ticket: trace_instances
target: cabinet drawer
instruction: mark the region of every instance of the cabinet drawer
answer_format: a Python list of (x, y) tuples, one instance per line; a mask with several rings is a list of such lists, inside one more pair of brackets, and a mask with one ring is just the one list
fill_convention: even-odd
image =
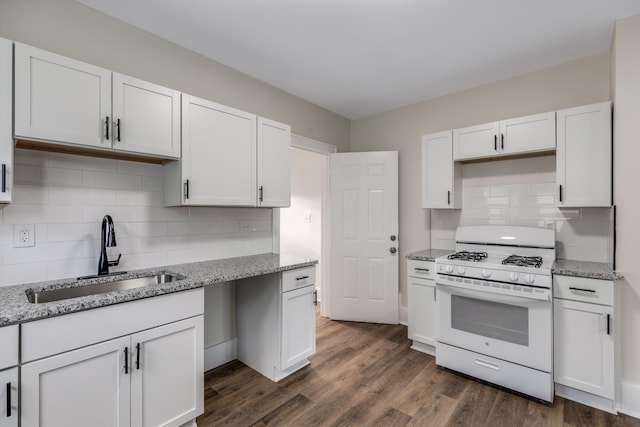
[(19, 325), (13, 325), (0, 328), (0, 370), (9, 367), (14, 366), (18, 364), (19, 344)]
[(410, 277), (414, 277), (430, 279), (435, 279), (435, 262), (416, 260), (407, 260), (407, 275)]
[(553, 294), (554, 298), (558, 298), (577, 301), (607, 305), (613, 305), (614, 301), (614, 283), (613, 281), (557, 275), (553, 277)]
[(315, 266), (310, 266), (312, 267), (308, 267), (292, 270), (282, 272), (282, 292), (286, 292), (295, 289), (314, 284), (316, 279), (315, 274), (316, 273)]

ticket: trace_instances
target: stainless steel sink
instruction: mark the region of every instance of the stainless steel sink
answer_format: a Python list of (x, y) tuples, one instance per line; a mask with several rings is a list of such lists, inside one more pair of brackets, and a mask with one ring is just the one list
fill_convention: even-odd
[(104, 283), (83, 285), (67, 288), (46, 290), (35, 292), (31, 290), (26, 291), (27, 297), (30, 303), (36, 304), (50, 302), (79, 297), (106, 293), (111, 292), (131, 289), (177, 281), (183, 278), (167, 273), (162, 273), (154, 275), (113, 281)]

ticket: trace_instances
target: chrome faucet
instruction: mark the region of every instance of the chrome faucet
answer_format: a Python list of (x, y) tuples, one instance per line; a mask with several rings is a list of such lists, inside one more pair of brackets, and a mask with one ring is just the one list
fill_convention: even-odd
[(118, 266), (122, 254), (119, 254), (117, 260), (113, 261), (109, 261), (106, 251), (106, 247), (116, 247), (116, 241), (114, 225), (113, 221), (110, 215), (105, 215), (102, 220), (101, 233), (101, 251), (98, 266), (98, 276), (109, 274), (109, 266)]

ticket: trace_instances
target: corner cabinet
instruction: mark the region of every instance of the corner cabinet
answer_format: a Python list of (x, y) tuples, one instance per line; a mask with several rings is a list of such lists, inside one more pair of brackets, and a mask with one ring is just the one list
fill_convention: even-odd
[(164, 165), (165, 206), (290, 206), (290, 127), (252, 114), (207, 100), (188, 95), (182, 95), (182, 156), (180, 161)]
[(539, 152), (552, 151), (556, 149), (555, 118), (555, 112), (549, 112), (483, 124), (453, 130), (453, 160), (470, 160), (502, 156), (506, 156)]
[(616, 356), (619, 339), (619, 326), (617, 309), (618, 301), (616, 286), (613, 281), (591, 279), (556, 275), (553, 280), (554, 304), (554, 380), (556, 384), (556, 394), (612, 412), (615, 412), (616, 386), (618, 381)]
[(15, 118), (14, 135), (16, 139), (30, 141), (41, 142), (40, 147), (59, 145), (78, 150), (82, 148), (110, 152), (129, 153), (153, 157), (175, 159), (180, 157), (179, 127), (180, 123), (180, 93), (160, 86), (116, 73), (109, 70), (19, 43), (15, 43)]
[(561, 207), (607, 207), (612, 205), (612, 111), (610, 102), (600, 103), (561, 110), (557, 112), (557, 138), (556, 167), (558, 190), (556, 206)]
[(21, 381), (21, 426), (34, 427), (42, 425), (61, 426), (181, 426), (203, 413), (203, 289), (198, 289), (28, 323), (23, 325)]
[(408, 338), (413, 341), (412, 349), (430, 354), (435, 355), (437, 327), (437, 310), (435, 276), (435, 262), (415, 260), (407, 260), (408, 310)]
[(11, 41), (0, 38), (0, 203), (7, 203), (12, 201), (13, 173), (13, 138), (12, 134), (13, 120), (12, 116), (13, 110), (13, 46)]
[(317, 296), (315, 286), (315, 266), (311, 266), (237, 281), (236, 288), (238, 355), (239, 360), (273, 381), (278, 381), (309, 364), (308, 357), (316, 352), (316, 340), (315, 321)]
[(452, 209), (461, 207), (461, 180), (460, 165), (452, 160), (452, 131), (446, 131), (422, 136), (422, 208), (435, 208)]

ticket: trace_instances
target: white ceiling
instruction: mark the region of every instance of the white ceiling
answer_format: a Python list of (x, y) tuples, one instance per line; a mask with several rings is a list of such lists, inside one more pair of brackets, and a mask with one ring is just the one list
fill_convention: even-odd
[(640, 1), (587, 0), (211, 0), (79, 0), (80, 2), (314, 103), (350, 119), (356, 119), (608, 50), (616, 18), (640, 14)]

